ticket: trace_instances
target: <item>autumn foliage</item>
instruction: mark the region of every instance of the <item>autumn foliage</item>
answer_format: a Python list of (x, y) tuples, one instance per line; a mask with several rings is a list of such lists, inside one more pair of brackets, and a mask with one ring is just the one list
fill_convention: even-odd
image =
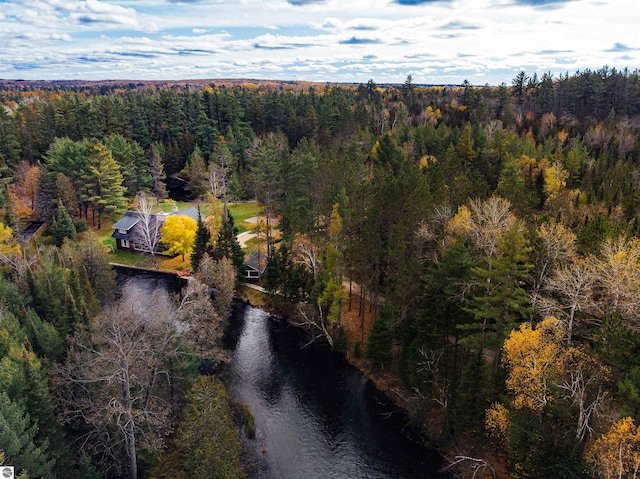
[(166, 218), (162, 230), (161, 242), (165, 245), (167, 254), (180, 254), (184, 262), (185, 255), (189, 255), (192, 252), (197, 224), (195, 220), (189, 217), (180, 215), (173, 215)]

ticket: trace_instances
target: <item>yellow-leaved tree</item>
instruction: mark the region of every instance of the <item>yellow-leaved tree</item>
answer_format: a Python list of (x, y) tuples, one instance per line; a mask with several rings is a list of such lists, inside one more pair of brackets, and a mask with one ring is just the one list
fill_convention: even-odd
[(640, 469), (640, 428), (635, 425), (633, 419), (629, 417), (625, 417), (612, 425), (610, 429), (592, 444), (586, 452), (586, 460), (591, 464), (593, 472), (599, 477), (607, 479), (637, 477)]
[(162, 229), (161, 238), (161, 242), (165, 245), (167, 254), (181, 254), (183, 262), (186, 254), (190, 254), (193, 248), (197, 224), (195, 220), (187, 216), (177, 215), (173, 215), (166, 218)]
[(13, 235), (13, 230), (8, 226), (6, 226), (2, 223), (0, 223), (0, 255), (3, 257), (8, 257), (20, 254), (21, 250), (20, 244), (16, 241)]
[(538, 324), (535, 329), (528, 323), (524, 323), (519, 330), (514, 330), (504, 343), (504, 360), (509, 370), (509, 374), (506, 381), (507, 388), (514, 396), (514, 405), (517, 409), (524, 407), (539, 413), (552, 399), (551, 390), (553, 385), (559, 377), (562, 361), (562, 342), (563, 332), (560, 324), (556, 318), (548, 317)]
[(467, 205), (460, 205), (457, 212), (451, 219), (450, 217), (445, 226), (445, 232), (450, 236), (460, 235), (464, 237), (468, 236), (471, 229), (471, 212)]

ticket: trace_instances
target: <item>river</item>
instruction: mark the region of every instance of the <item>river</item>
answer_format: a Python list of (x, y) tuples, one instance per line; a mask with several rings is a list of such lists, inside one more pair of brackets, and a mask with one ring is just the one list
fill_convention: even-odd
[[(426, 479), (440, 477), (437, 472), (442, 462), (436, 451), (422, 446), (401, 412), (390, 403), (361, 373), (328, 347), (318, 344), (302, 348), (308, 341), (303, 331), (248, 305), (237, 302), (225, 336), (225, 343), (232, 353), (225, 375), (227, 386), (232, 396), (249, 407), (255, 419), (256, 438), (244, 442), (252, 451), (249, 479), (362, 479)], [(120, 282), (125, 290), (139, 289), (148, 293), (157, 288), (176, 293), (183, 283), (174, 276), (117, 268)]]
[(229, 388), (232, 396), (248, 405), (254, 416), (256, 425), (256, 437), (253, 441), (261, 465), (251, 478), (284, 479), (339, 478), (435, 478), (441, 462), (436, 452), (411, 439), (404, 415), (388, 402), (363, 375), (327, 347), (317, 345), (301, 348), (308, 341), (303, 332), (248, 305), (243, 305), (235, 313), (226, 336), (232, 355), (229, 372)]

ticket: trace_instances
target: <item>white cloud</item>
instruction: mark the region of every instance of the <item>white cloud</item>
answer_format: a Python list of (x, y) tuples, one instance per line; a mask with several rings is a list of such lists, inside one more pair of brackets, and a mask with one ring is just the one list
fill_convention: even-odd
[[(404, 7), (392, 0), (332, 0), (295, 5), (286, 0), (231, 0), (171, 2), (167, 0), (24, 0), (3, 3), (0, 25), (0, 77), (45, 78), (165, 78), (221, 76), (284, 78), (288, 75), (323, 81), (355, 80), (402, 81), (411, 72), (415, 82), (461, 82), (468, 76), (492, 83), (510, 82), (504, 71), (530, 70), (558, 72), (605, 65), (636, 68), (640, 61), (637, 33), (640, 13), (634, 0), (584, 0), (558, 3), (556, 9), (514, 5), (513, 0), (454, 0)], [(622, 52), (615, 44), (632, 47)]]

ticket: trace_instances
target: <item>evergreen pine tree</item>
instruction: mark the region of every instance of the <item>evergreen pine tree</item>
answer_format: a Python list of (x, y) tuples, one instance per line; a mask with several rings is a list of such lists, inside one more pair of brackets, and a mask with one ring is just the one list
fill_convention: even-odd
[(57, 246), (61, 246), (65, 238), (68, 238), (74, 241), (76, 240), (76, 229), (72, 219), (60, 200), (58, 203), (58, 212), (52, 228), (52, 232), (53, 244)]
[(103, 214), (111, 215), (122, 212), (126, 207), (127, 203), (124, 196), (126, 189), (123, 185), (123, 177), (120, 171), (120, 167), (106, 147), (100, 143), (91, 143), (87, 146), (90, 157), (90, 167), (88, 173), (82, 177), (85, 182), (87, 199), (91, 204), (94, 212), (98, 211), (98, 228), (101, 229), (101, 220)]
[(520, 322), (527, 318), (531, 310), (531, 301), (525, 286), (532, 265), (528, 263), (531, 249), (522, 233), (520, 224), (516, 223), (500, 239), (498, 243), (499, 254), (492, 258), (485, 258), (485, 264), (471, 269), (478, 285), (478, 295), (474, 296), (471, 306), (464, 310), (474, 315), (476, 323), (459, 326), (461, 330), (475, 331), (473, 335), (465, 339), (472, 344), (477, 340), (484, 346), (488, 345), (494, 347), (499, 346), (504, 340), (510, 331)]
[(38, 183), (36, 197), (36, 212), (41, 221), (48, 222), (52, 220), (55, 212), (55, 207), (56, 203), (55, 198), (55, 184), (50, 175), (46, 174), (42, 174)]
[(189, 477), (207, 477), (225, 479), (240, 479), (245, 477), (241, 464), (241, 446), (233, 412), (230, 406), (230, 399), (222, 384), (212, 376), (202, 376), (188, 393), (183, 415), (176, 434), (177, 449), (184, 461), (184, 468), (181, 472), (185, 473)]
[(186, 175), (187, 188), (194, 198), (198, 198), (204, 196), (208, 190), (207, 179), (207, 169), (200, 149), (197, 145), (190, 157), (187, 165), (180, 174)]
[(237, 229), (234, 224), (233, 217), (229, 211), (225, 219), (223, 219), (216, 243), (211, 255), (214, 260), (219, 260), (225, 257), (231, 259), (236, 270), (240, 272), (243, 266), (244, 260), (244, 253), (240, 245), (237, 240)]
[(199, 207), (198, 209), (198, 219), (193, 251), (191, 254), (190, 258), (192, 269), (194, 273), (199, 271), (200, 263), (205, 254), (205, 253), (212, 254), (211, 241), (211, 235), (209, 230), (203, 221), (201, 215)]
[(375, 321), (372, 328), (368, 342), (366, 353), (366, 358), (372, 361), (374, 366), (381, 366), (391, 359), (391, 354), (392, 333), (387, 324), (387, 319), (388, 311), (384, 307), (379, 316)]
[(47, 477), (50, 473), (55, 461), (47, 459), (46, 448), (46, 442), (41, 448), (35, 444), (38, 431), (38, 425), (34, 424), (29, 415), (19, 403), (12, 401), (3, 391), (0, 395), (0, 443), (6, 455), (6, 460), (12, 464), (16, 464), (19, 473), (26, 472), (33, 477)]
[(164, 169), (162, 157), (163, 155), (163, 149), (161, 145), (155, 142), (151, 147), (149, 153), (149, 170), (152, 180), (152, 193), (158, 200), (167, 198), (168, 196), (165, 182), (166, 174)]

